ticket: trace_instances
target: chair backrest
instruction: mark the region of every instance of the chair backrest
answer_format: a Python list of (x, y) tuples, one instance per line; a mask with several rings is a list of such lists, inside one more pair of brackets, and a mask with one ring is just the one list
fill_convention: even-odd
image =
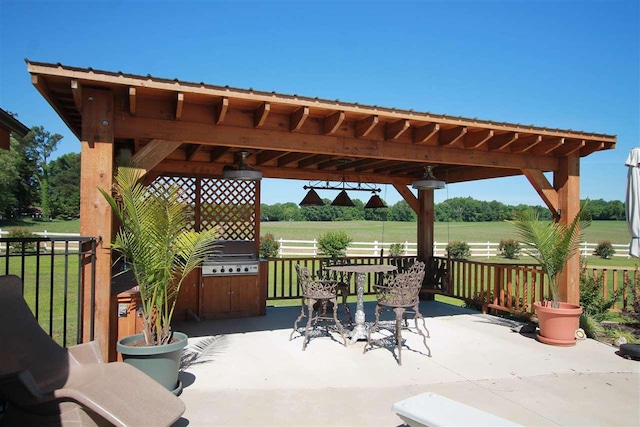
[(300, 285), (302, 289), (303, 296), (307, 298), (319, 299), (324, 298), (331, 298), (336, 296), (338, 282), (334, 281), (334, 280), (312, 279), (311, 275), (307, 267), (296, 264), (296, 269)]
[(61, 387), (66, 381), (69, 371), (69, 358), (67, 350), (56, 343), (40, 326), (29, 308), (22, 295), (22, 286), (21, 279), (16, 276), (0, 276), (0, 376), (14, 373), (24, 370), (29, 370), (38, 386), (43, 390), (50, 390)]
[(351, 263), (345, 260), (334, 257), (329, 258), (323, 258), (320, 263), (320, 268), (317, 272), (316, 277), (319, 279), (336, 281), (344, 283), (349, 283), (351, 279), (353, 272), (340, 272), (328, 270), (325, 268), (331, 266), (349, 265)]
[(378, 303), (394, 307), (403, 307), (412, 306), (418, 303), (419, 299), (419, 294), (425, 274), (425, 263), (417, 260), (406, 272), (397, 274), (390, 277), (387, 284), (375, 287)]

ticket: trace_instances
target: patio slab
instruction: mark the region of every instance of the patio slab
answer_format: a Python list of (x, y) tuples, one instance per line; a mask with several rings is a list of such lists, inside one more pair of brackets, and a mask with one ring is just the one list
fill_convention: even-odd
[[(627, 360), (617, 355), (614, 347), (592, 340), (579, 341), (576, 346), (567, 348), (549, 346), (536, 341), (534, 336), (511, 332), (512, 323), (496, 317), (437, 302), (421, 302), (421, 309), (430, 332), (428, 343), (432, 354), (429, 358), (419, 335), (402, 332), (409, 349), (403, 347), (402, 366), (398, 365), (391, 349), (378, 347), (363, 353), (364, 341), (344, 347), (341, 341), (325, 336), (314, 337), (303, 352), (300, 334), (289, 341), (292, 326), (300, 307), (269, 307), (265, 317), (177, 323), (174, 329), (188, 333), (191, 342), (207, 336), (222, 335), (213, 355), (205, 362), (193, 365), (180, 375), (185, 387), (181, 396), (187, 407), (184, 417), (175, 425), (204, 426), (216, 425), (241, 426), (399, 426), (403, 421), (390, 409), (394, 402), (428, 391), (434, 392), (523, 425), (587, 425), (640, 426), (640, 362)], [(364, 305), (368, 320), (372, 319), (373, 302)]]

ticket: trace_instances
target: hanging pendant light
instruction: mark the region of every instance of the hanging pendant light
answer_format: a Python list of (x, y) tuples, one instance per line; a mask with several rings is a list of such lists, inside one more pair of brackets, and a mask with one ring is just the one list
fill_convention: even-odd
[(223, 167), (222, 176), (225, 179), (253, 181), (257, 181), (262, 179), (262, 173), (246, 163), (246, 158), (251, 154), (245, 151), (240, 151), (238, 154), (240, 158), (237, 165), (233, 166), (229, 165)]
[(332, 206), (349, 207), (354, 207), (355, 205), (353, 201), (350, 198), (345, 190), (343, 189), (336, 197), (332, 202), (331, 204)]
[(299, 204), (299, 206), (324, 206), (325, 204), (324, 202), (317, 193), (314, 189), (310, 189), (303, 199)]
[(425, 172), (423, 178), (417, 180), (412, 183), (412, 187), (417, 190), (438, 189), (443, 189), (445, 186), (445, 182), (437, 180), (434, 176), (432, 172), (432, 166), (425, 166)]
[(373, 192), (373, 194), (369, 200), (364, 207), (366, 209), (386, 208), (387, 207), (379, 196)]

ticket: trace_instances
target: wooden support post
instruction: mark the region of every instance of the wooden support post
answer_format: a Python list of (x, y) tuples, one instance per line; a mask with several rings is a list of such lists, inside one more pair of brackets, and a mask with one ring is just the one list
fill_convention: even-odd
[(80, 229), (81, 235), (94, 237), (99, 240), (96, 250), (95, 271), (95, 306), (92, 312), (90, 288), (90, 271), (87, 267), (83, 273), (85, 286), (82, 303), (84, 311), (83, 326), (84, 333), (83, 341), (88, 341), (90, 336), (91, 316), (94, 316), (94, 337), (99, 343), (105, 360), (115, 360), (115, 351), (109, 352), (111, 281), (111, 253), (110, 246), (113, 232), (111, 208), (98, 190), (98, 187), (110, 191), (113, 181), (114, 143), (114, 121), (113, 96), (112, 91), (92, 88), (83, 88), (83, 99), (81, 149), (81, 182)]
[(434, 230), (434, 189), (418, 190), (418, 205), (419, 203), (417, 230), (417, 256), (419, 260), (426, 262), (430, 260), (433, 256)]
[[(566, 224), (570, 224), (574, 219), (580, 208), (580, 181), (579, 164), (580, 158), (576, 152), (560, 159), (560, 169), (554, 173), (554, 187), (558, 193), (559, 221)], [(579, 305), (580, 297), (579, 271), (580, 267), (580, 259), (579, 252), (569, 259), (563, 273), (559, 293), (559, 300), (563, 302)]]

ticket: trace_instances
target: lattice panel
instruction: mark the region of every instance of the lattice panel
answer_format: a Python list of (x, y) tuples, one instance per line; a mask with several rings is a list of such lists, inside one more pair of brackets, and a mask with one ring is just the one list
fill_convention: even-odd
[(256, 199), (257, 185), (255, 181), (250, 181), (215, 179), (204, 178), (201, 182), (200, 213), (200, 221), (202, 230), (217, 226), (221, 227), (220, 239), (227, 240), (256, 240)]
[(195, 177), (173, 176), (159, 176), (150, 183), (149, 187), (157, 191), (165, 190), (174, 185), (178, 187), (183, 201), (188, 205), (187, 214), (189, 217), (188, 229), (192, 230), (196, 230), (196, 221), (195, 217), (197, 194), (197, 180)]

